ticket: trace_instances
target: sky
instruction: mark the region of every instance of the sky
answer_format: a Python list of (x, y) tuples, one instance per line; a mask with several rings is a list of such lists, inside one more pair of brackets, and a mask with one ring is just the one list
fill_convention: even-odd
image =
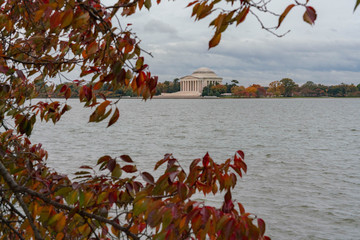
[[(300, 85), (308, 81), (312, 81), (318, 84), (333, 85), (344, 83), (356, 85), (360, 83), (360, 8), (354, 13), (355, 0), (310, 0), (309, 5), (316, 9), (318, 16), (316, 23), (312, 26), (302, 20), (304, 9), (299, 7), (293, 9), (285, 19), (277, 33), (281, 34), (291, 30), (288, 34), (280, 38), (262, 30), (259, 24), (253, 16), (248, 15), (246, 21), (237, 27), (231, 26), (223, 33), (221, 43), (216, 47), (208, 50), (208, 42), (212, 37), (213, 29), (208, 26), (213, 17), (196, 22), (191, 16), (191, 9), (185, 7), (189, 1), (178, 0), (174, 1), (163, 0), (159, 5), (153, 5), (149, 12), (146, 8), (125, 19), (121, 19), (122, 24), (127, 23), (132, 23), (131, 28), (141, 40), (142, 48), (152, 53), (153, 57), (145, 56), (145, 61), (149, 64), (151, 73), (158, 76), (160, 82), (173, 80), (191, 74), (199, 67), (207, 67), (213, 70), (218, 76), (223, 77), (223, 83), (229, 82), (234, 79), (239, 81), (240, 85), (248, 86), (255, 83), (267, 86), (270, 82), (286, 78), (290, 78)], [(273, 0), (270, 8), (280, 13), (293, 1), (290, 0)], [(278, 19), (268, 16), (263, 16), (264, 23), (270, 26), (277, 25)]]

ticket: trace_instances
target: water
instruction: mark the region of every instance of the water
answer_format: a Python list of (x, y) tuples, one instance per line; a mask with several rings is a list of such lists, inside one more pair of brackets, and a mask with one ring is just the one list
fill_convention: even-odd
[[(243, 203), (246, 210), (264, 219), (267, 225), (266, 234), (274, 239), (359, 239), (360, 227), (360, 99), (230, 99), (184, 100), (156, 99), (145, 102), (140, 100), (124, 99), (119, 102), (120, 116), (119, 122), (112, 127), (106, 129), (106, 123), (95, 124), (87, 122), (90, 111), (82, 109), (75, 99), (68, 102), (73, 107), (72, 114), (68, 114), (55, 126), (51, 123), (37, 125), (37, 129), (31, 138), (33, 142), (41, 142), (49, 152), (48, 164), (60, 172), (70, 174), (74, 173), (78, 167), (85, 164), (94, 166), (99, 156), (107, 154), (114, 156), (129, 154), (137, 163), (139, 169), (151, 171), (156, 161), (160, 160), (165, 153), (172, 153), (187, 167), (193, 159), (203, 156), (207, 151), (215, 161), (222, 161), (233, 155), (239, 148), (245, 152), (245, 161), (248, 166), (248, 172), (238, 184), (233, 197)], [(209, 201), (222, 202), (222, 196)]]

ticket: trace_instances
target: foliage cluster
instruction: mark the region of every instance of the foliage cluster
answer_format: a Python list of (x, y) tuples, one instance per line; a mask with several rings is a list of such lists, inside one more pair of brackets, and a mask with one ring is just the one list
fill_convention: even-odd
[[(120, 0), (109, 6), (99, 0), (0, 0), (0, 174), (0, 239), (115, 239), (119, 238), (140, 239), (270, 239), (264, 235), (265, 225), (263, 220), (245, 211), (243, 206), (232, 198), (231, 191), (246, 169), (243, 151), (237, 151), (234, 156), (220, 164), (215, 163), (208, 154), (193, 161), (187, 173), (178, 162), (170, 153), (156, 164), (155, 169), (163, 170), (157, 179), (148, 172), (139, 171), (131, 158), (126, 155), (115, 157), (106, 155), (98, 159), (97, 168), (82, 166), (73, 179), (48, 168), (46, 164), (47, 152), (38, 144), (32, 144), (29, 137), (36, 121), (52, 121), (55, 125), (71, 108), (68, 103), (48, 99), (44, 101), (32, 101), (38, 96), (57, 93), (66, 99), (76, 95), (86, 108), (94, 109), (88, 121), (99, 122), (108, 119), (108, 128), (117, 121), (120, 114), (115, 101), (107, 99), (106, 94), (100, 91), (126, 91), (130, 89), (138, 96), (148, 99), (156, 93), (157, 77), (152, 76), (145, 61), (139, 39), (131, 30), (130, 26), (123, 27), (117, 15), (128, 16), (144, 8), (150, 9), (152, 0)], [(196, 1), (189, 4), (197, 21), (213, 13), (217, 16), (211, 24), (215, 29), (215, 33), (208, 46), (214, 48), (220, 41), (221, 35), (231, 23), (241, 24), (249, 13), (257, 16), (255, 11), (268, 12), (268, 1), (235, 0), (226, 2), (232, 4), (234, 10), (225, 10), (218, 6), (221, 1)], [(224, 203), (219, 207), (208, 206), (192, 199), (195, 193), (218, 194), (224, 192)], [(278, 15), (279, 21), (278, 27), (292, 8), (297, 6), (305, 8), (304, 20), (312, 25), (316, 18), (315, 10), (306, 3), (295, 2)], [(55, 86), (54, 79), (70, 83)], [(69, 79), (69, 73), (79, 73), (75, 79)]]
[(332, 85), (328, 86), (320, 84), (316, 84), (313, 82), (309, 81), (304, 84), (300, 86), (293, 81), (293, 79), (285, 78), (280, 81), (274, 81), (269, 84), (269, 86), (265, 87), (258, 84), (253, 84), (248, 87), (240, 86), (233, 83), (229, 84), (204, 87), (202, 95), (205, 96), (220, 96), (224, 93), (231, 93), (233, 97), (251, 98), (270, 97), (293, 97), (291, 96), (300, 97), (360, 97), (360, 83), (356, 86), (353, 84), (344, 84)]

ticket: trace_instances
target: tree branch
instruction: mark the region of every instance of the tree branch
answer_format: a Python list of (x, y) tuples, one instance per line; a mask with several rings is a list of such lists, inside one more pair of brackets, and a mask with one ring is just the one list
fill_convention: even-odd
[(29, 223), (31, 227), (33, 230), (35, 237), (35, 239), (40, 240), (42, 240), (42, 238), (39, 232), (39, 231), (35, 225), (32, 217), (27, 207), (19, 193), (20, 191), (15, 190), (17, 189), (21, 186), (19, 186), (8, 172), (6, 168), (0, 160), (0, 175), (2, 176), (9, 186), (11, 190), (13, 190), (14, 193), (20, 205), (29, 221)]
[(0, 216), (0, 222), (4, 223), (7, 227), (11, 229), (11, 231), (12, 231), (20, 238), (18, 239), (25, 240), (17, 230), (10, 225), (9, 221), (6, 220)]
[[(106, 223), (111, 225), (115, 228), (125, 233), (129, 237), (136, 240), (140, 239), (136, 235), (132, 233), (126, 228), (118, 224), (114, 221), (108, 219), (95, 214), (90, 213), (82, 210), (78, 210), (74, 207), (62, 204), (52, 200), (39, 193), (25, 187), (21, 186), (16, 183), (12, 177), (8, 172), (2, 162), (0, 162), (0, 174), (8, 184), (13, 192), (16, 194), (22, 193), (26, 193), (32, 196), (32, 197), (36, 197), (40, 199), (46, 203), (51, 205), (59, 209), (62, 209), (68, 211), (77, 211), (77, 213), (83, 217), (91, 218), (96, 220), (100, 222)], [(20, 203), (23, 202), (25, 208), (24, 211), (26, 214), (26, 210), (29, 214), (25, 215), (29, 218), (29, 222), (32, 222), (31, 216), (22, 200), (23, 199), (18, 199)], [(40, 237), (35, 239), (41, 239), (40, 235), (37, 235)], [(36, 228), (34, 224), (35, 229)]]

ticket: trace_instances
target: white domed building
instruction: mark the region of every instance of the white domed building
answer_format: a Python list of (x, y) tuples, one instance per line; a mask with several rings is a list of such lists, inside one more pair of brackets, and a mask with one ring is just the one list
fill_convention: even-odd
[(192, 92), (199, 93), (200, 96), (202, 94), (203, 88), (211, 84), (214, 85), (223, 83), (222, 82), (222, 78), (216, 75), (215, 72), (208, 68), (203, 67), (196, 70), (190, 75), (180, 78), (180, 92)]
[(197, 98), (202, 95), (203, 88), (211, 84), (214, 85), (222, 83), (222, 78), (216, 75), (215, 72), (208, 68), (203, 67), (194, 71), (191, 75), (185, 76), (180, 78), (180, 91), (173, 93), (163, 93), (158, 97), (163, 98)]

